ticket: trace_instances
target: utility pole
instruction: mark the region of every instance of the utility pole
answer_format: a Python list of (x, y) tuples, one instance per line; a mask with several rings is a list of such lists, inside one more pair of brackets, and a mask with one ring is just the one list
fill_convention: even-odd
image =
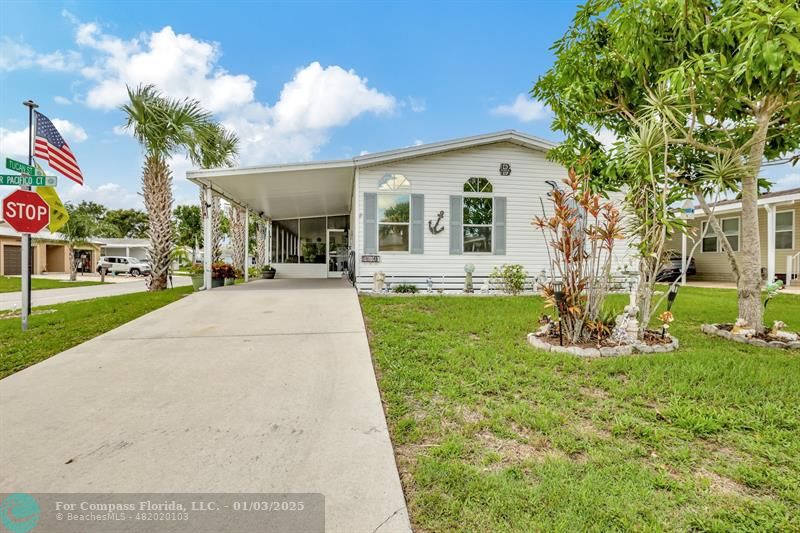
[[(21, 280), (22, 303), (21, 314), (22, 331), (26, 331), (28, 327), (28, 319), (31, 313), (31, 265), (32, 261), (31, 252), (31, 237), (30, 233), (22, 233), (21, 238), (22, 271)], [(33, 152), (35, 135), (34, 126), (34, 109), (39, 107), (33, 100), (23, 102), (24, 106), (28, 107), (29, 119), (29, 145), (28, 164), (33, 167)], [(27, 185), (21, 185), (22, 190), (30, 191), (31, 187)]]

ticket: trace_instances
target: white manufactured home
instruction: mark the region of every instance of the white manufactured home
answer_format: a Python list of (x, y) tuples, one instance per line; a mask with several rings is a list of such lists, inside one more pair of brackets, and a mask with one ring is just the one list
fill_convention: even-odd
[[(244, 168), (189, 171), (188, 178), (205, 189), (269, 221), (269, 259), (279, 277), (323, 278), (340, 276), (347, 270), (360, 290), (371, 290), (375, 273), (384, 272), (387, 283), (412, 283), (423, 289), (431, 283), (435, 289), (462, 290), (466, 264), (473, 264), (476, 290), (496, 266), (513, 263), (522, 264), (532, 278), (548, 266), (544, 237), (530, 224), (547, 203), (548, 180), (561, 184), (567, 174), (564, 168), (546, 159), (546, 152), (555, 144), (514, 130), (495, 133), (365, 155), (345, 160)], [(621, 241), (620, 254), (627, 252)]]

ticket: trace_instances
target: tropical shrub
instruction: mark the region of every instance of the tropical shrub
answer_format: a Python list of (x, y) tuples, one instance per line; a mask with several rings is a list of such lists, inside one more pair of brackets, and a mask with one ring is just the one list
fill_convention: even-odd
[(212, 264), (212, 278), (217, 279), (228, 279), (237, 277), (234, 268), (229, 264), (221, 262), (217, 262)]
[(396, 293), (417, 293), (418, 289), (416, 285), (410, 284), (399, 284), (392, 290)]
[(522, 265), (516, 264), (504, 264), (500, 267), (494, 267), (490, 275), (491, 282), (499, 287), (504, 293), (514, 295), (521, 293), (524, 289), (525, 282), (527, 278), (527, 274)]
[(570, 169), (565, 191), (557, 188), (550, 193), (549, 199), (552, 204), (553, 214), (534, 218), (532, 224), (542, 232), (549, 250), (550, 279), (544, 283), (542, 293), (548, 305), (558, 309), (564, 335), (574, 343), (591, 338), (587, 323), (597, 324), (605, 299), (609, 290), (613, 247), (621, 237), (621, 213), (611, 202), (603, 200), (601, 195), (590, 193), (588, 175), (579, 177), (574, 169)]

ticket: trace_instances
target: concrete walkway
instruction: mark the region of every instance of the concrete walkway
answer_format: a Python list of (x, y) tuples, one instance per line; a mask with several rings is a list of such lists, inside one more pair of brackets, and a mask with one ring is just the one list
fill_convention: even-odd
[(373, 370), (363, 320), (355, 291), (341, 280), (273, 280), (197, 293), (0, 381), (0, 492), (322, 492), (326, 500), (326, 530), (337, 532), (410, 531), (407, 512)]
[[(146, 291), (146, 283), (144, 278), (127, 279), (123, 282), (111, 282), (101, 285), (96, 285), (36, 290), (31, 292), (32, 307), (75, 301), (140, 292)], [(18, 309), (21, 305), (21, 292), (0, 293), (0, 310)], [(191, 278), (187, 276), (173, 276), (173, 283), (175, 287), (191, 285)]]

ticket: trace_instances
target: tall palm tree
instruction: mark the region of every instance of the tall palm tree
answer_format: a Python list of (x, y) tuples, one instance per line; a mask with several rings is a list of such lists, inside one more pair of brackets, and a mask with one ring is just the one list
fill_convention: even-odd
[(200, 106), (199, 101), (192, 99), (174, 99), (165, 97), (152, 85), (143, 85), (134, 89), (128, 88), (129, 102), (121, 107), (127, 116), (126, 126), (144, 148), (145, 156), (142, 179), (142, 192), (149, 219), (150, 257), (152, 272), (150, 290), (162, 290), (166, 288), (174, 241), (172, 174), (166, 161), (171, 155), (185, 150), (194, 164), (202, 164), (206, 162), (230, 162), (236, 154), (237, 138), (213, 121), (211, 114)]

